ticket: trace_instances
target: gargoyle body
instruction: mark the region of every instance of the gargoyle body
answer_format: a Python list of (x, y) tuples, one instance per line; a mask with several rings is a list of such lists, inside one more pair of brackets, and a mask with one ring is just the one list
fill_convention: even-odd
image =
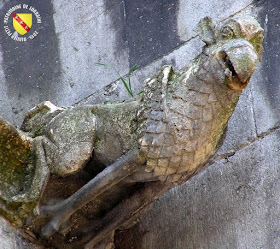
[[(6, 191), (1, 192), (0, 203), (1, 213), (16, 225), (32, 230), (36, 238), (46, 238), (57, 248), (92, 248), (113, 237), (114, 231), (130, 226), (147, 211), (153, 201), (173, 186), (184, 183), (187, 179), (199, 171), (208, 160), (217, 150), (222, 140), (225, 129), (236, 105), (242, 89), (246, 87), (260, 59), (262, 51), (263, 30), (254, 18), (247, 17), (231, 18), (216, 28), (209, 18), (205, 18), (198, 23), (197, 33), (206, 44), (201, 54), (186, 67), (176, 73), (171, 66), (165, 66), (154, 76), (145, 81), (143, 94), (125, 102), (100, 105), (72, 107), (65, 109), (56, 107), (49, 102), (44, 102), (33, 109), (27, 114), (20, 132), (2, 119), (0, 127), (4, 133), (0, 135), (0, 159), (1, 167), (8, 165), (9, 172), (4, 174), (0, 167), (1, 179), (10, 179), (4, 183)], [(63, 179), (68, 179), (86, 170), (92, 179), (86, 179), (83, 186), (71, 188), (66, 199), (49, 204), (50, 196), (57, 197), (48, 190), (55, 181), (64, 183), (58, 186), (66, 191), (73, 182), (65, 183)], [(63, 234), (65, 241), (56, 243), (55, 236), (59, 233)], [(18, 148), (14, 156), (9, 154), (13, 147)], [(12, 176), (17, 170), (20, 177), (15, 180)], [(17, 183), (23, 179), (25, 184)], [(8, 156), (14, 158), (10, 162)]]

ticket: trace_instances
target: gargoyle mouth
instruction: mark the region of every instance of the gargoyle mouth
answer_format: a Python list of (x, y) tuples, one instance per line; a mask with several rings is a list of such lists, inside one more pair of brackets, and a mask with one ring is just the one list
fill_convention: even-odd
[(229, 57), (226, 55), (225, 59), (226, 71), (225, 70), (226, 78), (226, 83), (229, 88), (233, 90), (239, 91), (245, 89), (249, 83), (250, 77), (244, 82), (240, 79)]
[(223, 60), (225, 67), (225, 71), (226, 79), (225, 77), (226, 84), (230, 89), (238, 91), (243, 90), (247, 86), (252, 75), (259, 61), (259, 58), (253, 46), (249, 42), (245, 41), (239, 41), (229, 44), (219, 53), (219, 57)]
[(227, 55), (225, 60), (226, 62), (226, 64), (228, 68), (232, 73), (232, 77), (233, 77), (237, 76), (238, 77), (236, 72), (233, 65), (232, 64), (232, 63), (229, 58)]

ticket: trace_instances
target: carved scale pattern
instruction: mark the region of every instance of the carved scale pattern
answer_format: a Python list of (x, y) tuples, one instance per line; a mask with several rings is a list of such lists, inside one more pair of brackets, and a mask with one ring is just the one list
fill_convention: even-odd
[(171, 66), (164, 66), (159, 73), (152, 78), (150, 78), (145, 81), (142, 107), (138, 113), (139, 123), (139, 143), (141, 156), (147, 157), (147, 162), (146, 171), (151, 172), (164, 181), (168, 175), (172, 175), (172, 181), (179, 181), (182, 173), (187, 171), (191, 172), (206, 161), (215, 151), (216, 146), (225, 127), (227, 118), (224, 117), (225, 122), (215, 123), (217, 116), (221, 115), (223, 110), (232, 102), (232, 98), (240, 94), (232, 91), (230, 95), (229, 90), (215, 84), (215, 78), (207, 69), (208, 61), (204, 58), (204, 62), (198, 59), (185, 73), (175, 75)]

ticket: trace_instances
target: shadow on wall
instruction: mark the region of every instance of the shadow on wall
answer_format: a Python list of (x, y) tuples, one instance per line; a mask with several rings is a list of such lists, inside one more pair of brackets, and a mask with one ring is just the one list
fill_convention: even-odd
[[(31, 108), (36, 104), (47, 99), (56, 94), (59, 94), (59, 86), (61, 69), (60, 64), (58, 45), (58, 40), (56, 36), (53, 18), (53, 10), (52, 1), (50, 0), (35, 2), (31, 0), (25, 0), (24, 3), (34, 7), (38, 11), (41, 16), (42, 22), (40, 26), (36, 23), (34, 14), (33, 19), (32, 26), (38, 29), (39, 35), (32, 40), (25, 42), (14, 41), (6, 33), (3, 25), (0, 25), (0, 41), (2, 48), (3, 62), (3, 66), (8, 92), (8, 96), (11, 101), (16, 102), (22, 106), (29, 106), (26, 108)], [(10, 1), (2, 5), (0, 11), (0, 16), (5, 16), (5, 13), (12, 7), (19, 4), (22, 4), (22, 1)], [(12, 27), (13, 18), (10, 15), (8, 25)], [(27, 12), (25, 9), (20, 9), (21, 14)]]
[(279, 84), (280, 66), (280, 41), (279, 37), (280, 25), (280, 6), (278, 0), (272, 0), (270, 1), (264, 0), (256, 2), (256, 7), (260, 8), (259, 15), (259, 20), (261, 24), (265, 31), (264, 38), (264, 51), (261, 66), (262, 81), (257, 83), (260, 85), (260, 89), (263, 89), (264, 91), (265, 98), (269, 100), (270, 108), (274, 114), (279, 118), (280, 106), (280, 89)]
[[(129, 57), (130, 69), (136, 64), (143, 66), (150, 63), (155, 59), (168, 53), (178, 46), (182, 43), (177, 34), (177, 13), (179, 6), (179, 1), (160, 0), (150, 1), (151, 0), (135, 1), (125, 0), (119, 4), (123, 5), (123, 13), (121, 14), (118, 12), (112, 15), (115, 30), (120, 30), (120, 36), (119, 40), (127, 42), (129, 50)], [(112, 5), (111, 1), (104, 1), (109, 9)], [(117, 12), (120, 9), (115, 8)], [(124, 18), (121, 20), (122, 15)]]

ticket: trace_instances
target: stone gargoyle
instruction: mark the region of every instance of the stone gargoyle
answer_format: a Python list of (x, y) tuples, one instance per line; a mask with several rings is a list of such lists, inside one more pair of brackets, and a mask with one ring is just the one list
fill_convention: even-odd
[(113, 247), (112, 241), (116, 230), (124, 229), (132, 225), (147, 212), (152, 202), (169, 189), (184, 182), (199, 171), (217, 150), (221, 144), (228, 121), (232, 114), (242, 90), (246, 87), (260, 59), (262, 52), (263, 30), (253, 17), (235, 17), (215, 26), (210, 18), (201, 19), (197, 27), (198, 36), (206, 43), (201, 54), (179, 72), (174, 72), (171, 66), (165, 66), (155, 75), (145, 81), (143, 94), (124, 102), (63, 108), (59, 108), (48, 102), (42, 103), (34, 108), (27, 114), (20, 131), (1, 118), (0, 123), (0, 214), (22, 230), (32, 241), (38, 241), (43, 245), (59, 248), (106, 248)]

